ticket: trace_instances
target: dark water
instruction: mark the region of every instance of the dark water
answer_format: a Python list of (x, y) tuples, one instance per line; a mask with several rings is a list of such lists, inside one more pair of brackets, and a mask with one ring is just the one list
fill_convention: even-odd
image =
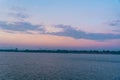
[(38, 54), (34, 53), (0, 53), (0, 80), (120, 80), (120, 55), (105, 55), (79, 54), (68, 54), (42, 53)]

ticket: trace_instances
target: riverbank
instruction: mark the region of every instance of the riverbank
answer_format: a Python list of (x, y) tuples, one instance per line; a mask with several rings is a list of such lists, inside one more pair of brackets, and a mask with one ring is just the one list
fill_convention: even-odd
[(34, 53), (75, 53), (79, 54), (83, 53), (86, 54), (84, 53), (89, 54), (120, 54), (120, 51), (113, 51), (105, 50), (101, 51), (93, 50), (27, 50), (29, 49), (24, 50), (12, 49), (0, 49), (0, 52), (21, 52)]

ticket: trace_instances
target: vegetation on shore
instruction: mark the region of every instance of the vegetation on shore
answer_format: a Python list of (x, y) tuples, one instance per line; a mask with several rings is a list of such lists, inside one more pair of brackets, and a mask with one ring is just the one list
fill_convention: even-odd
[(31, 50), (27, 49), (23, 50), (18, 50), (17, 48), (15, 49), (0, 49), (0, 52), (26, 52), (31, 53), (29, 52), (34, 53), (75, 53), (79, 54), (83, 53), (90, 54), (120, 54), (120, 51), (113, 51), (105, 50), (101, 51), (95, 50)]

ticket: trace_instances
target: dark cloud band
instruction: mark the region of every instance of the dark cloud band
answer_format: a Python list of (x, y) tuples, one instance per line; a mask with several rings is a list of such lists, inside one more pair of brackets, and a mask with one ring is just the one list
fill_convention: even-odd
[(67, 25), (55, 25), (54, 27), (58, 28), (59, 30), (60, 28), (64, 31), (56, 32), (47, 32), (44, 25), (34, 25), (28, 22), (19, 22), (9, 23), (0, 21), (0, 29), (1, 29), (8, 32), (17, 32), (15, 31), (20, 32), (29, 33), (29, 31), (35, 31), (41, 34), (45, 34), (54, 35), (60, 36), (71, 37), (77, 39), (88, 39), (100, 41), (108, 40), (113, 39), (120, 39), (120, 34), (112, 34), (98, 33), (87, 33), (83, 31), (77, 30), (71, 26)]

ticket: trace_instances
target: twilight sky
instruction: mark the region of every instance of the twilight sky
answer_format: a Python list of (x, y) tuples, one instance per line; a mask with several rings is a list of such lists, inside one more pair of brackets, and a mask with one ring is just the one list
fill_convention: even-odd
[(15, 47), (22, 49), (78, 49), (91, 50), (89, 49), (96, 50), (120, 50), (120, 0), (0, 0), (0, 48), (17, 48)]

